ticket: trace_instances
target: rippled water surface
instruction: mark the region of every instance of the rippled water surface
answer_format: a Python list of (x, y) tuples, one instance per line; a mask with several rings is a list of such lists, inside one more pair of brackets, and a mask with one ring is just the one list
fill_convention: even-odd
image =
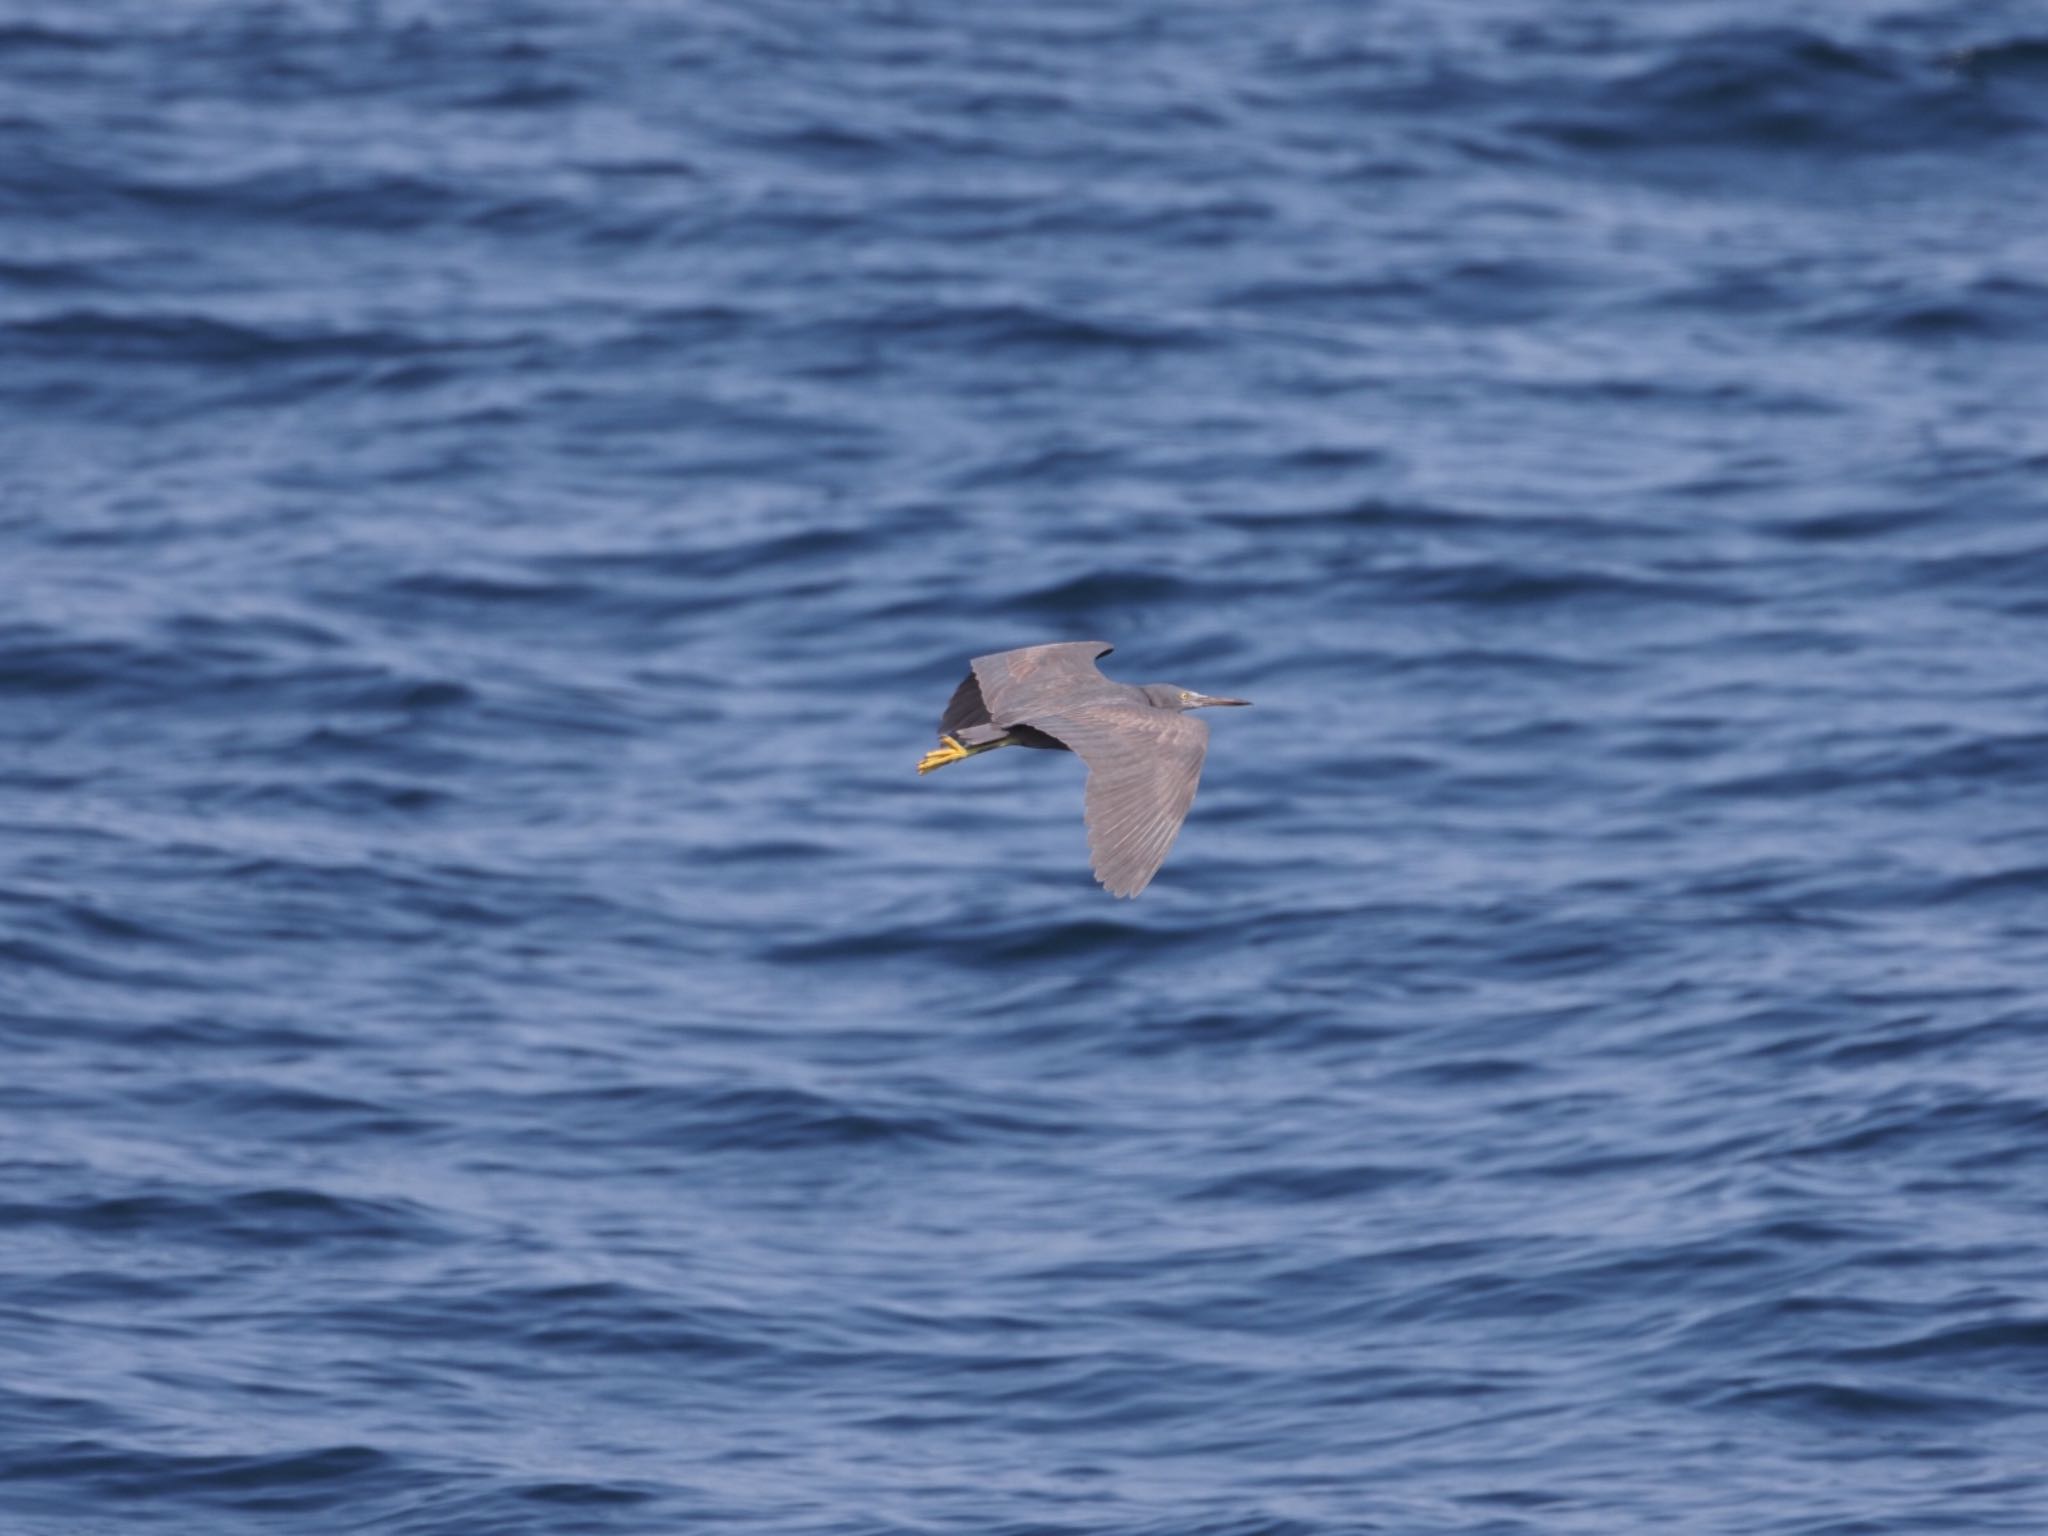
[[(2048, 18), (2029, 6), (1625, 0), (897, 3), (0, 2), (0, 1530), (11, 1536), (152, 1532), (1178, 1536), (1660, 1532), (1830, 1536), (2048, 1530)], [(1256, 699), (1215, 719), (1203, 795), (1158, 883), (1122, 904), (1089, 879), (1074, 759), (1006, 752), (920, 779), (910, 771), (969, 655), (1045, 639), (1113, 640), (1112, 673)]]

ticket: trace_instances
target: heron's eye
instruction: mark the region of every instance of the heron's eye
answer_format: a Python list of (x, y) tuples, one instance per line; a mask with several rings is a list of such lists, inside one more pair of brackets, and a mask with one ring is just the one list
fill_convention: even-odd
[(1180, 695), (1184, 703), (1193, 701), (1196, 696), (1193, 692), (1189, 691), (1183, 690)]

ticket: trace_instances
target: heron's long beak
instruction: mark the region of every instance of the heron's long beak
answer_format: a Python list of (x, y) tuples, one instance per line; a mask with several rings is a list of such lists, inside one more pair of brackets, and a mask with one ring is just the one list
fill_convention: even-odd
[(1251, 701), (1242, 699), (1202, 695), (1196, 695), (1190, 707), (1229, 706), (1249, 706)]

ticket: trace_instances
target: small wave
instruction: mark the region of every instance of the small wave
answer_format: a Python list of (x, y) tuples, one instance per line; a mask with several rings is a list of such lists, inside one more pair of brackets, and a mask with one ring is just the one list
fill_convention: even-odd
[(49, 1481), (92, 1490), (98, 1497), (155, 1503), (195, 1501), (278, 1516), (289, 1512), (332, 1508), (332, 1500), (376, 1491), (386, 1493), (408, 1481), (395, 1457), (363, 1444), (343, 1444), (263, 1455), (174, 1454), (92, 1437), (38, 1448), (11, 1460), (10, 1475), (28, 1483)]
[(469, 607), (581, 605), (589, 603), (597, 596), (595, 589), (585, 584), (515, 574), (439, 570), (398, 577), (390, 586), (400, 599)]
[[(187, 1115), (201, 1121), (211, 1118), (243, 1127), (250, 1134), (270, 1134), (282, 1140), (308, 1145), (353, 1144), (365, 1138), (414, 1139), (433, 1129), (433, 1121), (396, 1112), (387, 1105), (286, 1084), (177, 1080), (157, 1089), (138, 1092), (134, 1101), (170, 1118)], [(290, 1193), (266, 1197), (272, 1204), (288, 1205)]]
[(84, 308), (44, 318), (15, 322), (6, 328), (33, 351), (73, 359), (84, 355), (119, 362), (149, 361), (201, 365), (243, 365), (281, 361), (382, 357), (418, 346), (418, 339), (389, 332), (296, 330), (248, 325), (193, 313), (125, 313)]
[(418, 176), (398, 175), (326, 180), (297, 170), (222, 181), (131, 180), (119, 187), (124, 198), (139, 205), (225, 221), (301, 224), (359, 231), (414, 232), (436, 223), (458, 221), (474, 212), (472, 200), (447, 183)]
[[(471, 1298), (469, 1333), (515, 1332), (524, 1347), (566, 1356), (688, 1359), (698, 1361), (755, 1361), (778, 1354), (780, 1346), (763, 1337), (765, 1319), (747, 1309), (733, 1307), (683, 1306), (666, 1297), (618, 1284), (602, 1283), (494, 1293)], [(427, 1317), (416, 1331), (429, 1335), (441, 1330), (438, 1321)]]
[(99, 52), (112, 47), (111, 42), (105, 37), (77, 31), (69, 31), (53, 26), (24, 23), (0, 24), (0, 54), (40, 51), (75, 52)]
[(0, 1201), (0, 1227), (53, 1227), (84, 1234), (142, 1239), (161, 1244), (193, 1244), (231, 1248), (295, 1248), (334, 1244), (403, 1244), (439, 1241), (446, 1230), (421, 1208), (406, 1204), (337, 1195), (301, 1187), (274, 1187), (210, 1196), (132, 1195), (48, 1202)]
[(647, 1490), (616, 1484), (581, 1481), (556, 1481), (515, 1486), (510, 1491), (513, 1496), (526, 1501), (553, 1506), (629, 1506), (649, 1502), (656, 1496)]
[[(2030, 905), (2048, 899), (2048, 864), (2036, 865), (2020, 865), (1950, 881), (1925, 894), (1922, 899), (1931, 905), (1951, 903), (1978, 903), (1997, 900), (2022, 902)], [(2037, 764), (2034, 772), (2041, 773)]]
[(1430, 567), (1396, 567), (1380, 572), (1380, 584), (1404, 600), (1485, 607), (1514, 607), (1596, 603), (1625, 604), (1663, 603), (1724, 604), (1740, 600), (1733, 590), (1695, 582), (1584, 567), (1554, 567), (1484, 560)]
[(2006, 548), (1977, 550), (1965, 554), (1942, 556), (1918, 562), (1914, 575), (1921, 581), (1948, 589), (2007, 613), (2029, 618), (2048, 611), (2048, 544), (2025, 544)]
[[(1881, 1387), (1818, 1379), (1735, 1385), (1707, 1395), (1703, 1407), (1765, 1412), (1806, 1424), (1818, 1423), (1853, 1428), (1883, 1423), (1962, 1427), (1997, 1420), (2027, 1411), (2022, 1405), (1963, 1393), (1948, 1393), (1902, 1387)], [(1667, 1395), (1697, 1400), (1696, 1391), (1681, 1387)]]
[(1963, 1164), (1987, 1168), (2025, 1155), (2017, 1149), (2036, 1143), (2048, 1128), (2048, 1101), (1950, 1091), (1929, 1102), (1886, 1102), (1856, 1114), (1848, 1125), (1805, 1140), (1789, 1150), (1791, 1156), (1806, 1159), (1868, 1158), (1877, 1155), (1903, 1157), (1937, 1166)]
[(1078, 615), (1099, 613), (1105, 610), (1132, 609), (1187, 598), (1191, 584), (1184, 579), (1152, 571), (1122, 570), (1087, 573), (1008, 598), (1010, 605), (1051, 614)]
[(2048, 119), (1994, 103), (1930, 59), (1913, 59), (1874, 45), (1855, 46), (1797, 28), (1716, 30), (1678, 43), (1673, 58), (1600, 88), (1590, 108), (1541, 117), (1525, 124), (1533, 131), (1579, 150), (1625, 153), (1680, 149), (1726, 149), (1859, 154), (1974, 147), (2044, 126)]
[(153, 965), (138, 964), (124, 954), (118, 961), (95, 952), (90, 945), (58, 943), (22, 936), (0, 937), (0, 960), (27, 973), (43, 972), (110, 987), (178, 993), (204, 993), (212, 984), (204, 966), (178, 963)]
[(1878, 539), (1893, 534), (1922, 528), (1938, 520), (1939, 514), (1927, 509), (1890, 507), (1861, 509), (1801, 517), (1774, 526), (1772, 531), (1782, 538), (1804, 543), (1831, 543)]
[(1995, 1369), (2017, 1366), (2032, 1375), (2048, 1369), (2048, 1318), (2021, 1317), (1947, 1327), (1886, 1344), (1845, 1348), (1834, 1352), (1844, 1360), (1887, 1362), (1937, 1361), (1958, 1365), (1987, 1365)]
[(79, 288), (98, 288), (108, 286), (110, 279), (102, 268), (92, 262), (70, 259), (33, 260), (0, 258), (0, 283), (31, 290), (53, 290)]
[(1964, 341), (1971, 344), (2036, 343), (2048, 332), (2048, 286), (2008, 277), (1982, 278), (1952, 293), (1909, 293), (1862, 301), (1834, 309), (1809, 323), (1808, 329), (1818, 333), (1861, 334), (1908, 343), (1935, 344)]
[(1217, 301), (1227, 309), (1335, 324), (1363, 320), (1403, 322), (1431, 320), (1467, 324), (1506, 324), (1554, 314), (1570, 294), (1598, 292), (1591, 275), (1561, 262), (1527, 258), (1506, 258), (1491, 260), (1453, 260), (1438, 267), (1384, 276), (1261, 282), (1223, 293)]
[(1060, 958), (1076, 965), (1168, 950), (1203, 941), (1201, 930), (1182, 932), (1134, 917), (1127, 920), (1084, 918), (1048, 923), (1019, 922), (993, 926), (964, 918), (954, 922), (917, 921), (900, 925), (870, 925), (820, 938), (783, 941), (770, 945), (765, 953), (775, 961), (821, 963), (863, 956), (927, 956), (979, 966)]
[(1892, 767), (1891, 775), (1901, 781), (1955, 781), (1958, 789), (1985, 782), (2029, 786), (2048, 783), (2048, 733), (2030, 732), (1998, 736), (1982, 736), (1910, 757)]
[(1185, 1192), (1182, 1198), (1191, 1201), (1246, 1202), (1259, 1205), (1339, 1201), (1371, 1196), (1398, 1186), (1437, 1182), (1441, 1175), (1423, 1168), (1363, 1164), (1338, 1167), (1292, 1167), (1249, 1170), (1204, 1183)]
[(906, 146), (887, 135), (859, 128), (844, 122), (815, 121), (794, 126), (758, 129), (747, 135), (757, 147), (805, 159), (843, 165), (849, 162), (878, 163), (903, 153)]
[(175, 652), (145, 647), (131, 642), (95, 639), (61, 633), (35, 624), (0, 627), (0, 696), (60, 696), (117, 688), (166, 696), (186, 691), (201, 670)]
[(453, 104), (461, 110), (484, 112), (546, 111), (574, 105), (587, 99), (590, 91), (582, 84), (574, 80), (534, 78), (497, 85), (478, 94), (460, 99)]
[(956, 1141), (959, 1135), (941, 1118), (930, 1114), (893, 1112), (802, 1089), (786, 1087), (639, 1086), (622, 1088), (579, 1090), (548, 1096), (549, 1120), (564, 1126), (563, 1134), (578, 1142), (728, 1152), (814, 1152), (821, 1147), (908, 1146)]
[(1161, 321), (1070, 312), (1022, 302), (1001, 303), (898, 306), (861, 320), (857, 329), (867, 337), (888, 339), (895, 345), (914, 343), (976, 351), (1070, 354), (1075, 352), (1144, 353), (1202, 346), (1207, 338), (1186, 328)]
[(878, 551), (878, 541), (870, 531), (845, 528), (815, 527), (792, 532), (686, 548), (640, 547), (573, 553), (558, 563), (569, 569), (610, 579), (641, 578), (663, 581), (719, 581), (756, 572), (778, 574), (799, 570), (811, 571)]

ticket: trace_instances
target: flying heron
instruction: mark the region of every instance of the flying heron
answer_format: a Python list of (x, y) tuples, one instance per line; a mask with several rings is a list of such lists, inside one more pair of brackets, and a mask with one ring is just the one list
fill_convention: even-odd
[(1085, 810), (1094, 876), (1116, 897), (1134, 897), (1146, 888), (1165, 859), (1194, 798), (1207, 747), (1207, 727), (1184, 712), (1199, 707), (1249, 704), (1248, 700), (1208, 696), (1172, 685), (1116, 683), (1102, 675), (1095, 662), (1114, 647), (1091, 641), (1044, 644), (973, 658), (969, 676), (956, 689), (939, 725), (940, 746), (917, 764), (920, 775), (986, 751), (1009, 746), (1074, 751), (1088, 764)]

